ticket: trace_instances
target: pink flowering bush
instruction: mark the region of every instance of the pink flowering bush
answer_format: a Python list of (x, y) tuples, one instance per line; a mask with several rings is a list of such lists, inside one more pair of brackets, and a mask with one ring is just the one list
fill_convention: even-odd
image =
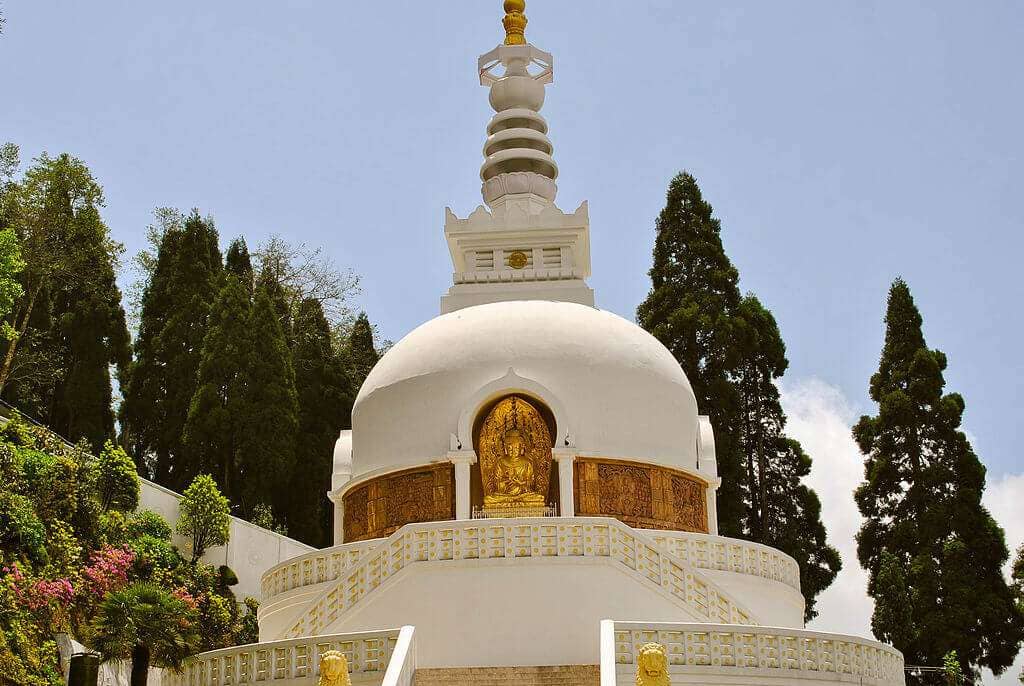
[(81, 574), (83, 582), (82, 587), (83, 592), (87, 593), (97, 600), (101, 599), (110, 592), (124, 587), (128, 582), (128, 573), (135, 559), (134, 553), (129, 549), (125, 547), (116, 548), (107, 546), (93, 553), (90, 557), (89, 565), (83, 568)]
[(175, 598), (186, 604), (193, 611), (198, 609), (199, 605), (199, 601), (184, 587), (179, 587), (170, 594)]
[(74, 596), (74, 590), (70, 581), (65, 578), (53, 580), (39, 579), (31, 585), (26, 598), (26, 603), (30, 610), (37, 611), (50, 607), (61, 608), (66, 608), (72, 603)]

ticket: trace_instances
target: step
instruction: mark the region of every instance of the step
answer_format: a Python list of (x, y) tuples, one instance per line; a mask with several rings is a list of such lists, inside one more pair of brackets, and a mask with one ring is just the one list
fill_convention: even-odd
[(597, 686), (600, 682), (599, 667), (595, 665), (564, 665), (558, 666), (444, 668), (416, 669), (413, 686), (506, 686), (511, 683), (520, 686)]

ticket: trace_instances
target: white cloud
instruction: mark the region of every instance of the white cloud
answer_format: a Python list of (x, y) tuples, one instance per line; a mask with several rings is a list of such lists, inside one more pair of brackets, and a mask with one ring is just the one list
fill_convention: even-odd
[[(856, 557), (855, 534), (862, 523), (852, 493), (863, 478), (863, 457), (852, 437), (851, 429), (858, 413), (840, 390), (820, 380), (812, 378), (788, 382), (782, 385), (782, 402), (789, 419), (787, 430), (792, 437), (799, 440), (814, 462), (808, 483), (818, 494), (822, 502), (822, 516), (828, 531), (830, 543), (840, 551), (844, 565), (834, 583), (818, 597), (819, 616), (808, 626), (814, 629), (871, 637), (870, 619), (874, 604), (866, 593), (867, 577)], [(1007, 543), (1012, 551), (1024, 541), (1024, 474), (990, 477), (983, 502), (1006, 531)], [(1024, 653), (998, 680), (986, 671), (983, 680), (986, 686), (1020, 686), (1017, 677), (1024, 665)]]
[(873, 604), (866, 592), (867, 576), (857, 561), (855, 535), (861, 524), (861, 518), (853, 498), (853, 492), (863, 477), (863, 457), (852, 437), (851, 427), (856, 417), (854, 409), (838, 389), (815, 378), (786, 384), (782, 388), (782, 402), (788, 417), (787, 433), (799, 441), (813, 460), (812, 472), (806, 481), (817, 493), (822, 503), (822, 516), (828, 531), (830, 543), (840, 551), (843, 567), (833, 584), (817, 598), (819, 616), (810, 624), (809, 628), (870, 637), (870, 620)]

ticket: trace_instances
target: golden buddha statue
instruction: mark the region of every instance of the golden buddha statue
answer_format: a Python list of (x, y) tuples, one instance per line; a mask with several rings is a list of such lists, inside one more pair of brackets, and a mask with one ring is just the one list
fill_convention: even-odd
[(479, 431), (477, 442), (483, 482), (483, 510), (497, 516), (542, 516), (546, 508), (546, 496), (550, 480), (551, 462), (551, 440), (547, 424), (535, 406), (525, 397), (513, 395), (502, 399), (491, 408)]
[(484, 502), (486, 508), (497, 505), (510, 506), (544, 507), (545, 497), (535, 490), (535, 477), (533, 461), (529, 459), (526, 443), (518, 428), (511, 428), (504, 433), (502, 440), (505, 455), (497, 461), (495, 479), (496, 493), (486, 496)]

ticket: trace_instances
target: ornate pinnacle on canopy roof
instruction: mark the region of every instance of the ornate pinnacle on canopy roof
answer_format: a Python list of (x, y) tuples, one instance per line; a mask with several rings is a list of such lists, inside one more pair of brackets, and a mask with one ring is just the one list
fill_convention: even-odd
[(525, 0), (505, 0), (504, 5), (505, 15), (502, 22), (506, 32), (505, 45), (526, 45), (525, 30), (528, 20), (524, 13), (526, 4)]

